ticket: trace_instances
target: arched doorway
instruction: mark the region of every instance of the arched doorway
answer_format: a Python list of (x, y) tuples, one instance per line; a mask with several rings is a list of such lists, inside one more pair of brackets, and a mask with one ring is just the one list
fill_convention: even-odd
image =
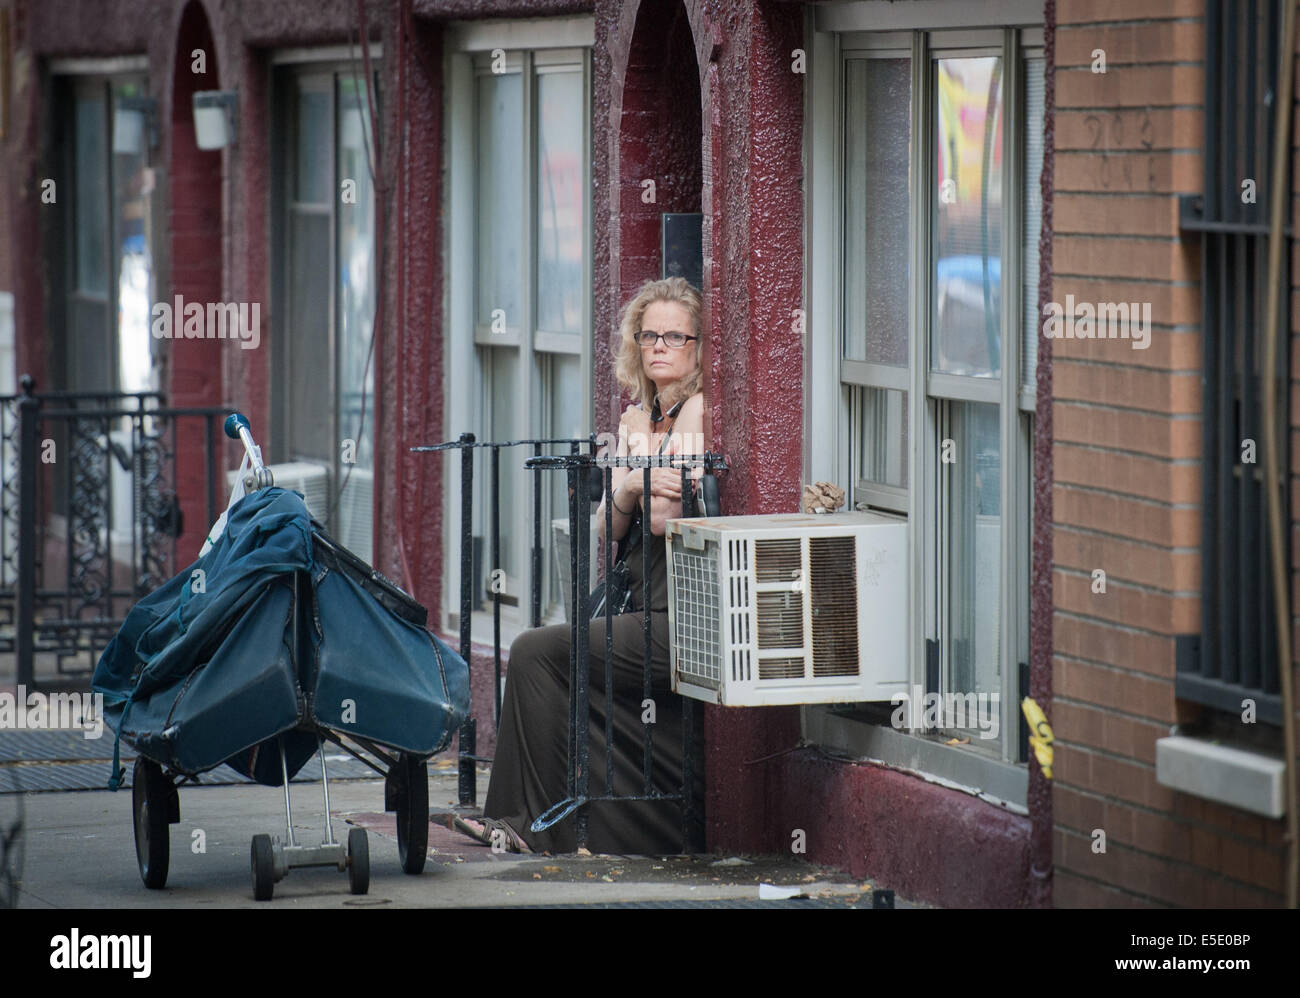
[[(207, 15), (199, 0), (191, 0), (184, 10), (177, 35), (171, 105), (169, 172), (169, 292), (157, 295), (161, 302), (199, 303), (203, 306), (222, 301), (222, 151), (201, 150), (197, 147), (193, 114), (193, 93), (220, 88), (217, 55)], [(163, 386), (169, 406), (211, 406), (223, 403), (223, 351), (231, 348), (230, 340), (174, 338), (154, 341), (165, 349)], [(200, 420), (177, 420), (175, 442), (175, 487), (184, 516), (184, 528), (177, 540), (177, 562), (183, 563), (196, 556), (208, 529), (207, 514), (205, 441)], [(173, 315), (173, 322), (179, 325), (182, 316)]]

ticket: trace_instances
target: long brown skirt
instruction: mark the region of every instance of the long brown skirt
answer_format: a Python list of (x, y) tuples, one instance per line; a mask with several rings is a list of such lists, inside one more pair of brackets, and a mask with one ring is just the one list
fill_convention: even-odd
[[(567, 797), (570, 627), (567, 623), (530, 630), (518, 636), (511, 647), (496, 750), (483, 814), (505, 820), (537, 851), (576, 852), (576, 819), (573, 814), (541, 833), (531, 831), (532, 820)], [(651, 612), (653, 725), (643, 724), (643, 616), (639, 611), (613, 617), (613, 654), (614, 678), (613, 793), (642, 795), (645, 728), (652, 729), (652, 788), (661, 793), (676, 793), (682, 788), (682, 699), (670, 692), (667, 612)], [(682, 809), (677, 802), (636, 801), (588, 803), (588, 848), (595, 852), (637, 855), (673, 854), (683, 851)], [(605, 679), (605, 619), (597, 617), (590, 625), (589, 795), (606, 794)], [(700, 849), (703, 808), (701, 760), (702, 712), (696, 711), (694, 720), (693, 783), (696, 805), (688, 848)]]

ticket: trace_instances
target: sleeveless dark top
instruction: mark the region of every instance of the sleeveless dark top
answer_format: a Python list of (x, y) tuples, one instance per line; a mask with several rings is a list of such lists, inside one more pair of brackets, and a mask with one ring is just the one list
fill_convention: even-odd
[(645, 539), (649, 537), (650, 563), (650, 608), (652, 612), (667, 612), (668, 606), (666, 550), (665, 536), (649, 535), (643, 529), (642, 540), (629, 550), (626, 560), (633, 609), (639, 612), (643, 609), (643, 586), (644, 580), (643, 563)]
[[(664, 535), (651, 535), (648, 530), (643, 528), (641, 535), (642, 540), (629, 550), (626, 559), (633, 609), (639, 612), (643, 610), (644, 582), (643, 550), (647, 537), (650, 550), (650, 611), (667, 613), (668, 603), (666, 543)], [(638, 502), (633, 523), (641, 523), (642, 506)], [(659, 453), (668, 444), (666, 436)]]

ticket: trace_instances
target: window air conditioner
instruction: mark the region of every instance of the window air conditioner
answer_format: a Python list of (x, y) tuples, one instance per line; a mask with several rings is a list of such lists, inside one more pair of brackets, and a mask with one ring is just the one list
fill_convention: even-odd
[(344, 490), (340, 498), (335, 539), (365, 562), (370, 563), (372, 559), (373, 471), (355, 466), (342, 470)]
[(670, 653), (674, 692), (730, 707), (890, 700), (896, 692), (906, 693), (908, 680), (907, 642), (908, 612), (907, 525), (905, 518), (876, 513), (849, 512), (830, 514), (791, 514), (680, 519), (667, 521)]
[[(329, 468), (324, 465), (301, 461), (267, 465), (268, 470), (272, 471), (274, 486), (297, 491), (302, 494), (309, 512), (313, 517), (323, 522), (327, 513), (329, 489)], [(227, 473), (228, 485), (233, 489), (239, 471), (232, 470)]]

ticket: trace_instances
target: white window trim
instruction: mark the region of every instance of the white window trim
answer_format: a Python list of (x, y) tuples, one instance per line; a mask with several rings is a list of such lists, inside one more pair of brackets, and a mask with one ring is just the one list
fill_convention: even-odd
[[(805, 39), (810, 58), (809, 84), (805, 89), (803, 160), (805, 171), (805, 384), (809, 386), (804, 421), (804, 480), (850, 482), (853, 463), (849, 451), (849, 391), (840, 378), (845, 372), (839, 332), (842, 326), (842, 113), (841, 47), (897, 47), (898, 38), (878, 35), (875, 31), (1039, 24), (1042, 8), (1036, 4), (1000, 5), (996, 13), (938, 1), (903, 5), (869, 2), (805, 9)], [(1002, 598), (1001, 609), (1002, 657), (1002, 758), (921, 735), (843, 717), (826, 706), (805, 706), (801, 712), (804, 738), (841, 751), (908, 769), (1022, 809), (1027, 802), (1028, 766), (1015, 760), (1018, 742), (1018, 666), (1028, 622), (1018, 599)], [(1004, 594), (1022, 593), (1028, 581), (1029, 520), (1009, 511), (1020, 496), (1029, 496), (1029, 443), (1021, 410), (1019, 276), (1015, 291), (1003, 304), (1003, 376), (989, 386), (999, 407), (1002, 478), (1001, 570)], [(908, 522), (933, 524), (938, 514), (937, 480), (927, 451), (935, 409), (927, 390), (935, 376), (925, 363), (928, 349), (915, 316), (928, 315), (928, 291), (918, 280), (910, 290), (909, 443)], [(909, 530), (911, 553), (909, 681), (924, 685), (926, 635), (935, 631), (937, 587), (927, 583), (928, 566), (936, 565), (935, 530)], [(1012, 127), (1004, 129), (1007, 184), (1020, 185), (1023, 151), (1016, 139), (1022, 107), (1008, 98), (1005, 112)], [(922, 199), (912, 199), (913, 264), (928, 260), (929, 207)], [(1021, 93), (1019, 56), (1042, 42), (1040, 31), (1024, 31), (1019, 51), (1003, 51), (1009, 98)], [(925, 99), (931, 56), (919, 43), (911, 50), (914, 102)], [(911, 189), (923, 189), (931, 139), (925, 129), (914, 133), (920, 148), (913, 160)], [(1005, 232), (1021, 232), (1020, 207), (1014, 197), (1006, 199)], [(1020, 237), (1008, 241), (1009, 273), (1020, 275)], [(846, 38), (835, 33), (868, 29), (873, 33)]]
[(533, 50), (572, 47), (591, 49), (595, 44), (595, 19), (593, 14), (571, 17), (498, 20), (494, 19), (451, 21), (446, 25), (445, 36), (449, 52), (470, 53), (489, 51), (498, 48), (506, 50)]
[[(273, 66), (323, 63), (342, 63), (361, 62), (364, 57), (362, 50), (357, 44), (310, 47), (292, 47), (273, 50), (269, 59)], [(382, 58), (383, 48), (381, 43), (374, 42), (369, 45), (369, 55), (372, 62)]]
[(97, 75), (112, 76), (139, 73), (148, 73), (149, 61), (147, 55), (128, 55), (130, 56), (57, 58), (50, 61), (48, 71), (50, 75)]
[[(444, 84), (447, 131), (444, 166), (442, 258), (445, 262), (443, 316), (444, 428), (450, 439), (478, 425), (473, 384), (462, 372), (477, 372), (476, 349), (480, 340), (476, 330), (475, 163), (475, 56), (499, 48), (515, 52), (507, 60), (517, 66), (521, 49), (525, 120), (532, 120), (533, 73), (551, 71), (558, 65), (581, 65), (588, 107), (584, 116), (583, 143), (588, 153), (592, 148), (592, 114), (590, 97), (595, 26), (594, 16), (583, 17), (449, 22), (445, 36)], [(443, 590), (440, 623), (447, 631), (459, 630), (461, 534), (460, 524), (461, 450), (451, 450), (444, 457), (443, 522)], [(534, 358), (556, 346), (555, 335), (538, 329), (532, 337), (522, 334), (534, 324), (535, 302), (525, 293), (521, 328), (512, 340), (520, 349), (520, 408), (530, 415), (529, 426), (537, 426)], [(584, 297), (580, 355), (582, 391), (588, 399), (592, 394), (592, 255), (594, 243), (593, 213), (588, 201), (583, 270)], [(527, 544), (520, 541), (522, 571), (518, 608), (502, 604), (502, 648), (507, 650), (514, 635), (530, 626), (532, 570)], [(522, 211), (531, 218), (534, 165), (531, 150), (524, 162), (525, 187)], [(471, 628), (475, 643), (492, 644), (491, 610), (486, 631), (477, 618)], [(475, 459), (475, 488), (489, 472), (487, 459)], [(591, 190), (593, 155), (586, 155), (583, 190)], [(535, 245), (525, 246), (524, 272), (532, 274)], [(532, 482), (526, 488), (527, 533), (531, 531)], [(584, 410), (582, 432), (590, 432), (591, 412)], [(506, 346), (499, 336), (491, 342)], [(471, 337), (457, 331), (476, 331)]]

